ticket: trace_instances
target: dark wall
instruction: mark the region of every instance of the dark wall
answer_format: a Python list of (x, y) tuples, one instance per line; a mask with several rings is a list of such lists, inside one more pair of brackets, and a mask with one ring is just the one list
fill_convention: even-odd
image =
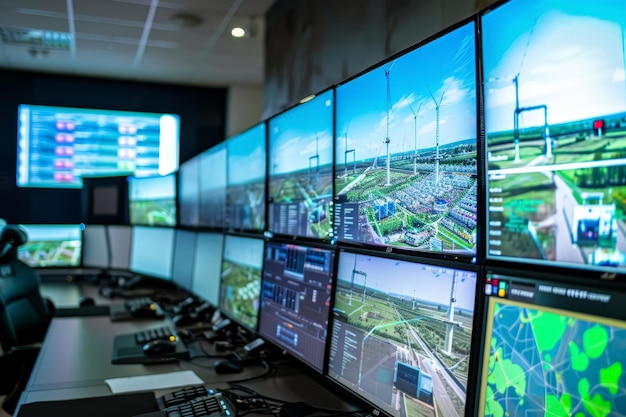
[(293, 105), (310, 94), (317, 93), (339, 83), (459, 22), (498, 0), (299, 0), (277, 0), (266, 14), (265, 69), (263, 117), (268, 118)]
[(17, 109), (19, 104), (54, 105), (59, 106), (170, 113), (179, 114), (181, 123), (180, 162), (184, 161), (223, 140), (225, 135), (226, 106), (227, 92), (226, 88), (208, 88), (133, 82), (0, 70), (0, 217), (11, 223), (76, 223), (81, 221), (81, 190), (63, 189), (20, 188), (16, 186), (17, 122)]

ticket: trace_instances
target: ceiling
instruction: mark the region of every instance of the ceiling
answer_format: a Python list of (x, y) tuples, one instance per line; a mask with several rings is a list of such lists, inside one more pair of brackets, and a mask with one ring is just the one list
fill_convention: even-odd
[[(26, 70), (206, 86), (263, 85), (264, 15), (275, 0), (0, 0), (0, 68)], [(244, 38), (231, 37), (231, 28), (237, 25), (249, 29)]]

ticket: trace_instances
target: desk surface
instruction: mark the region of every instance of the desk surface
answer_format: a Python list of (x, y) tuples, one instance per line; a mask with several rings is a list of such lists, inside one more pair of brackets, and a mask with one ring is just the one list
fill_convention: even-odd
[[(243, 374), (217, 374), (211, 366), (213, 359), (202, 359), (191, 362), (174, 362), (149, 365), (133, 364), (115, 365), (111, 364), (114, 335), (135, 332), (146, 328), (160, 326), (164, 322), (156, 321), (143, 321), (111, 322), (108, 316), (92, 316), (90, 317), (56, 317), (52, 321), (26, 388), (21, 397), (20, 403), (112, 395), (104, 380), (110, 378), (145, 375), (189, 369), (194, 371), (204, 382), (207, 387), (223, 388), (227, 386), (227, 382), (261, 375), (266, 371), (262, 366), (247, 367)], [(320, 407), (353, 411), (354, 407), (346, 403), (312, 378), (289, 366), (281, 366), (279, 373), (270, 378), (244, 383), (249, 387), (262, 394), (290, 401), (304, 401)], [(159, 396), (170, 390), (155, 393)]]

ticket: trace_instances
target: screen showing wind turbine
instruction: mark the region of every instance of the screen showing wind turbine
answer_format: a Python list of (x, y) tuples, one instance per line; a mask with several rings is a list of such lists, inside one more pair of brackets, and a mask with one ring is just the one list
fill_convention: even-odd
[(475, 271), (456, 269), (364, 254), (353, 253), (341, 250), (339, 254), (336, 285), (328, 369), (329, 376), (355, 394), (371, 403), (379, 410), (396, 417), (456, 417), (465, 415), (468, 376), (477, 276)]
[(278, 234), (293, 236), (327, 239), (332, 236), (332, 201), (333, 183), (332, 179), (333, 143), (333, 91), (329, 90), (304, 103), (300, 104), (269, 120), (269, 231)]
[(373, 69), (338, 87), (336, 91), (335, 182), (335, 237), (340, 241), (351, 241), (416, 250), (470, 255), (475, 253), (477, 213), (477, 181), (476, 62), (474, 22), (470, 22), (437, 39)]
[(509, 259), (603, 271), (617, 271), (626, 267), (626, 81), (626, 9), (621, 1), (574, 2), (565, 0), (521, 0), (505, 3), (482, 16), (486, 138), (487, 148), (488, 227), (487, 257)]
[(240, 231), (262, 231), (265, 226), (265, 191), (266, 169), (266, 130), (265, 123), (262, 123), (226, 140), (227, 154), (227, 188), (226, 192), (227, 222), (229, 228)]

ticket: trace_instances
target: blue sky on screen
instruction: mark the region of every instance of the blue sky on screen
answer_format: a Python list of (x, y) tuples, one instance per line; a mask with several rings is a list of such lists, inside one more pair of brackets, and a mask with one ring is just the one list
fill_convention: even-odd
[(223, 142), (203, 152), (200, 157), (200, 192), (221, 188), (226, 189), (226, 164), (227, 156), (226, 147)]
[(230, 261), (238, 264), (247, 266), (256, 269), (260, 271), (263, 263), (264, 240), (260, 239), (238, 236), (226, 235), (224, 246), (224, 260)]
[(131, 201), (148, 200), (171, 198), (176, 198), (176, 179), (174, 173), (166, 176), (160, 176), (131, 179), (130, 188), (130, 195), (129, 197)]
[(309, 168), (309, 157), (316, 155), (316, 137), (318, 142), (319, 165), (323, 166), (332, 163), (333, 153), (332, 140), (333, 106), (333, 91), (329, 90), (310, 101), (296, 106), (269, 120), (269, 142), (270, 162), (269, 175), (293, 172)]
[(265, 136), (265, 122), (256, 126), (228, 139), (227, 141), (228, 167), (228, 184), (232, 185), (248, 183), (256, 180), (263, 179), (265, 175), (266, 165)]
[[(366, 255), (341, 252), (338, 265), (337, 276), (338, 280), (350, 282), (356, 256), (356, 269), (367, 274), (367, 287), (377, 289), (387, 293), (398, 294), (411, 299), (414, 295), (416, 299), (447, 305), (450, 303), (451, 288), (453, 275), (453, 269)], [(476, 274), (472, 272), (460, 271), (457, 274), (456, 306), (473, 312), (476, 287)], [(359, 286), (363, 286), (363, 276), (357, 275), (354, 282)]]
[(356, 149), (356, 160), (370, 159), (387, 153), (383, 142), (387, 135), (387, 85), (385, 72), (389, 74), (390, 107), (389, 120), (390, 154), (415, 150), (415, 121), (417, 120), (417, 149), (433, 148), (436, 144), (436, 103), (440, 103), (440, 145), (476, 138), (476, 70), (474, 24), (471, 22), (439, 38), (380, 66), (374, 68), (362, 75), (338, 87), (336, 94), (336, 127), (338, 163), (342, 163), (347, 135), (349, 149)]
[(52, 241), (59, 240), (75, 240), (80, 238), (81, 234), (82, 226), (78, 224), (73, 225), (21, 225), (27, 232), (29, 241), (44, 240)]
[[(548, 105), (548, 123), (552, 124), (579, 120), (617, 113), (626, 111), (626, 97), (624, 43), (626, 20), (626, 5), (623, 0), (576, 1), (568, 0), (513, 0), (486, 14), (482, 20), (486, 119), (486, 131), (512, 130), (513, 126), (515, 91), (513, 80), (518, 75), (520, 107)], [(522, 113), (521, 127), (543, 124), (543, 112)]]

